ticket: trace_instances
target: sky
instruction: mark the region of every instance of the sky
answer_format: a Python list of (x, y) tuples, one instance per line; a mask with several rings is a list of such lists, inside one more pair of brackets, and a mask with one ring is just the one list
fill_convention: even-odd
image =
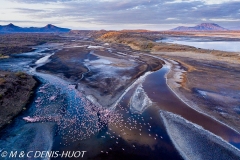
[(51, 24), (62, 27), (82, 30), (94, 30), (103, 29), (110, 30), (133, 29), (165, 30), (166, 30), (181, 26), (194, 26), (201, 23), (216, 23), (229, 29), (240, 28), (240, 0), (0, 0), (0, 25), (5, 25), (11, 23), (24, 27), (32, 27), (30, 26), (42, 27), (47, 24)]

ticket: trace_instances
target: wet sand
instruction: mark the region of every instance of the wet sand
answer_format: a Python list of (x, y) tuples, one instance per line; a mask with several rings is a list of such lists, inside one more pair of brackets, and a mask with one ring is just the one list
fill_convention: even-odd
[[(164, 77), (168, 70), (169, 69), (164, 68), (153, 73), (148, 76), (143, 84), (143, 88), (147, 95), (153, 103), (150, 107), (144, 110), (140, 119), (136, 119), (137, 125), (129, 124), (129, 118), (133, 118), (131, 122), (139, 115), (133, 112), (129, 106), (129, 104), (136, 89), (136, 87), (134, 87), (124, 96), (122, 101), (120, 102), (121, 106), (116, 108), (123, 115), (125, 124), (124, 126), (125, 130), (120, 129), (119, 125), (108, 126), (108, 127), (96, 136), (93, 137), (80, 143), (71, 143), (71, 147), (61, 147), (60, 150), (67, 150), (71, 148), (71, 150), (77, 150), (85, 148), (89, 148), (93, 154), (87, 158), (97, 159), (104, 156), (104, 160), (113, 157), (121, 157), (118, 159), (126, 158), (131, 154), (133, 158), (145, 157), (142, 159), (156, 159), (160, 157), (168, 159), (173, 156), (177, 159), (182, 159), (178, 152), (180, 151), (175, 149), (175, 147), (171, 141), (175, 139), (171, 139), (166, 131), (164, 126), (160, 119), (159, 111), (162, 110), (169, 111), (178, 115), (181, 115), (183, 118), (201, 126), (205, 129), (215, 134), (236, 147), (239, 148), (240, 137), (239, 134), (230, 128), (220, 123), (209, 117), (202, 114), (191, 108), (181, 101), (168, 87), (166, 83), (166, 79)], [(98, 62), (102, 65), (108, 62), (109, 58), (115, 58), (121, 55), (126, 56), (121, 53), (117, 53), (113, 54), (110, 52), (103, 51), (99, 48), (95, 47), (91, 47), (95, 51), (90, 54), (97, 57), (94, 59), (87, 59), (90, 61), (97, 61), (102, 58), (106, 59)], [(141, 122), (142, 118), (151, 120), (146, 122), (146, 127), (142, 126), (143, 122)], [(151, 151), (151, 155), (146, 152), (142, 152), (145, 150), (152, 150), (154, 148), (157, 152)], [(156, 134), (165, 140), (158, 142)], [(94, 87), (84, 93), (93, 93)], [(136, 56), (143, 55), (134, 52), (130, 54)], [(106, 141), (109, 142), (107, 146), (103, 145)], [(92, 142), (95, 142), (94, 148), (92, 148)], [(168, 149), (163, 152), (162, 153), (162, 148)], [(83, 76), (87, 77), (88, 73)], [(97, 75), (97, 72), (93, 73)], [(154, 119), (154, 122), (150, 121)], [(148, 135), (154, 135), (154, 137)], [(59, 149), (57, 146), (55, 149)], [(140, 134), (139, 129), (141, 129)], [(58, 146), (58, 144), (53, 145)], [(101, 96), (97, 98), (103, 97)]]
[[(157, 58), (145, 55), (140, 51), (135, 51), (121, 44), (106, 44), (98, 42), (80, 39), (78, 42), (68, 42), (61, 46), (62, 50), (58, 51), (55, 55), (51, 57), (49, 62), (38, 70), (48, 74), (37, 73), (45, 83), (51, 82), (38, 89), (40, 99), (36, 99), (32, 107), (25, 114), (25, 118), (19, 117), (12, 126), (13, 130), (10, 125), (8, 130), (4, 130), (6, 135), (9, 131), (11, 136), (6, 143), (9, 148), (13, 147), (14, 142), (17, 136), (19, 145), (27, 143), (27, 134), (31, 135), (33, 144), (27, 145), (25, 149), (36, 144), (37, 148), (42, 148), (41, 143), (37, 142), (45, 131), (50, 136), (45, 137), (46, 147), (50, 150), (68, 151), (85, 150), (89, 151), (83, 159), (181, 159), (186, 158), (184, 153), (188, 153), (195, 158), (200, 156), (210, 160), (209, 155), (213, 154), (217, 158), (217, 150), (221, 150), (223, 156), (232, 158), (239, 157), (235, 152), (240, 153), (234, 146), (239, 148), (239, 134), (235, 131), (219, 122), (192, 109), (193, 106), (188, 106), (180, 100), (181, 96), (194, 95), (192, 91), (197, 91), (197, 96), (201, 93), (205, 93), (203, 88), (197, 90), (192, 89), (190, 84), (195, 83), (185, 83), (184, 74), (194, 72), (196, 67), (191, 63), (181, 60), (180, 64), (170, 61), (174, 67), (167, 76), (167, 82), (165, 76), (169, 68), (161, 68), (164, 62)], [(111, 110), (112, 115), (106, 116), (104, 122), (101, 121), (100, 114), (97, 113), (93, 106), (101, 108), (104, 112)], [(145, 81), (140, 81), (126, 92), (125, 91), (141, 76), (148, 71), (154, 72), (145, 77)], [(193, 147), (200, 152), (196, 155), (190, 154), (188, 149)], [(99, 124), (94, 122), (99, 122), (103, 124), (99, 131), (94, 131)], [(155, 53), (168, 59), (174, 58), (163, 54)], [(113, 106), (120, 97), (122, 97), (118, 106)], [(208, 91), (206, 95), (212, 97), (217, 96)], [(32, 125), (24, 120), (35, 120)], [(42, 119), (34, 119), (34, 116), (40, 116)], [(25, 125), (18, 130), (20, 123)], [(205, 153), (209, 146), (211, 152)], [(189, 92), (179, 92), (183, 89)], [(180, 61), (179, 56), (174, 59)], [(33, 116), (26, 118), (27, 114)], [(41, 101), (41, 99), (47, 99), (47, 101)], [(24, 132), (24, 127), (28, 128)], [(1, 139), (1, 144), (5, 143)], [(83, 94), (78, 91), (84, 91)], [(173, 112), (171, 114), (165, 111)], [(118, 121), (114, 121), (116, 117)], [(113, 122), (108, 123), (108, 120)], [(211, 132), (218, 136), (209, 133)], [(44, 128), (47, 130), (40, 130)]]
[(136, 87), (133, 87), (124, 95), (119, 104), (115, 109), (115, 111), (122, 115), (122, 119), (121, 123), (113, 124), (109, 125), (96, 135), (86, 140), (82, 140), (81, 142), (69, 143), (72, 145), (64, 147), (61, 145), (54, 145), (56, 146), (60, 146), (52, 149), (59, 150), (66, 150), (64, 151), (73, 150), (88, 150), (92, 153), (87, 153), (85, 159), (139, 159), (145, 160), (148, 159), (153, 159), (170, 160), (168, 159), (182, 160), (182, 158), (172, 143), (166, 131), (163, 123), (160, 118), (159, 112), (159, 108), (155, 106), (148, 107), (143, 113), (137, 113), (133, 112), (129, 106), (129, 103), (134, 91), (135, 91)]
[[(145, 80), (138, 83), (125, 94), (116, 109), (119, 113), (123, 115), (123, 120), (122, 124), (110, 125), (102, 132), (98, 136), (82, 142), (72, 150), (87, 148), (91, 148), (96, 155), (92, 154), (89, 158), (98, 159), (102, 158), (107, 159), (115, 158), (124, 159), (134, 158), (145, 159), (180, 159), (178, 151), (182, 154), (188, 153), (187, 157), (184, 154), (183, 157), (192, 159), (199, 157), (205, 157), (206, 159), (219, 158), (224, 159), (224, 157), (228, 159), (234, 159), (239, 156), (239, 151), (228, 144), (227, 141), (239, 149), (240, 135), (233, 130), (209, 117), (202, 114), (191, 108), (181, 101), (168, 87), (166, 82), (165, 75), (168, 72), (169, 68), (163, 68), (158, 71), (154, 72), (147, 76)], [(137, 86), (143, 82), (143, 88), (149, 98), (153, 101), (154, 104), (144, 109), (141, 113), (131, 110), (131, 100), (137, 88)], [(175, 117), (170, 117), (164, 113), (164, 117), (169, 118), (166, 122), (161, 121), (160, 114), (163, 111), (168, 111), (182, 116), (180, 119), (185, 122), (180, 124), (178, 120), (174, 120)], [(195, 155), (194, 152), (190, 152), (186, 149), (189, 147), (193, 147), (199, 153)], [(187, 148), (180, 143), (180, 139), (184, 139), (188, 146)], [(201, 152), (201, 150), (206, 150), (207, 147), (213, 152), (209, 153)], [(179, 127), (177, 132), (167, 127), (173, 127), (171, 126)], [(188, 126), (190, 122), (185, 123), (186, 120), (193, 122), (192, 126)], [(183, 134), (185, 133), (177, 134), (179, 132), (187, 132), (191, 130), (191, 133)], [(107, 141), (108, 145), (103, 147), (104, 142)], [(215, 151), (219, 149), (223, 151), (220, 153)], [(94, 149), (91, 147), (94, 140)], [(187, 130), (181, 131), (184, 127)], [(201, 142), (201, 138), (206, 143)], [(169, 122), (169, 126), (165, 124)], [(211, 142), (213, 138), (215, 142)], [(199, 125), (197, 128), (195, 124)], [(166, 127), (168, 132), (166, 134)], [(102, 154), (96, 154), (100, 152)], [(215, 137), (216, 135), (220, 137)]]
[[(168, 84), (171, 89), (183, 100), (190, 106), (196, 110), (205, 113), (223, 123), (229, 126), (239, 132), (239, 115), (238, 108), (240, 100), (239, 93), (239, 63), (238, 59), (236, 59), (229, 57), (221, 57), (210, 55), (205, 57), (200, 53), (167, 53), (161, 52), (153, 54), (170, 59), (177, 61), (175, 62), (168, 61), (172, 63), (172, 67), (171, 72), (167, 75), (168, 80)], [(182, 68), (178, 69), (179, 64)]]
[(88, 96), (92, 97), (94, 101), (106, 107), (111, 107), (124, 91), (126, 89), (138, 78), (146, 72), (151, 71), (157, 70), (161, 68), (164, 61), (136, 53), (133, 54), (133, 50), (126, 46), (119, 44), (106, 44), (98, 42), (90, 41), (80, 40), (76, 42), (69, 42), (62, 46), (62, 50), (58, 51), (50, 58), (50, 62), (45, 65), (38, 68), (37, 70), (43, 72), (53, 74), (65, 79), (73, 84), (77, 84), (78, 89)]
[(189, 160), (196, 159), (223, 160), (227, 160), (225, 159), (232, 160), (239, 159), (240, 154), (239, 150), (233, 147), (220, 138), (211, 133), (206, 130), (205, 131), (202, 127), (188, 121), (177, 115), (173, 114), (169, 112), (162, 111), (161, 116), (163, 120), (168, 133), (172, 140), (175, 146), (178, 150), (184, 159)]
[[(221, 137), (225, 140), (231, 143), (231, 142), (235, 143), (240, 144), (240, 134), (236, 132), (228, 127), (216, 121), (210, 117), (207, 116), (202, 114), (191, 108), (181, 101), (168, 87), (166, 83), (165, 75), (169, 70), (170, 69), (166, 67), (148, 76), (143, 84), (143, 87), (150, 99), (162, 110), (168, 111), (177, 114), (190, 121), (201, 126), (205, 129)], [(238, 145), (235, 146), (238, 147)]]

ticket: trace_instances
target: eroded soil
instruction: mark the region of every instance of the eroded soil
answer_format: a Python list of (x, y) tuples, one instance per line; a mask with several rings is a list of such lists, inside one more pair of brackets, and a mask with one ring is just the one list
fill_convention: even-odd
[(143, 55), (139, 52), (135, 52), (129, 47), (119, 44), (110, 44), (99, 42), (91, 41), (79, 40), (71, 43), (65, 44), (62, 49), (54, 54), (51, 58), (51, 62), (50, 62), (43, 66), (38, 68), (39, 71), (44, 71), (49, 73), (56, 74), (64, 78), (73, 83), (78, 85), (79, 90), (83, 91), (86, 95), (90, 96), (92, 100), (96, 101), (102, 105), (108, 107), (112, 105), (120, 96), (129, 85), (135, 80), (142, 75), (148, 71), (153, 71), (157, 70), (161, 68), (164, 62), (158, 59)]

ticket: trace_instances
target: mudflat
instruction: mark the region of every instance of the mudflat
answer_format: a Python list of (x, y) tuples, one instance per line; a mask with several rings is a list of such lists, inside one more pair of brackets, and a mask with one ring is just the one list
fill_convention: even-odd
[(95, 41), (78, 40), (77, 42), (75, 41), (65, 44), (61, 50), (56, 52), (50, 59), (51, 61), (43, 66), (38, 68), (37, 70), (46, 72), (58, 75), (72, 83), (77, 85), (78, 89), (84, 93), (92, 100), (99, 103), (105, 107), (110, 107), (119, 98), (126, 88), (130, 86), (135, 80), (148, 71), (154, 71), (160, 69), (164, 63), (162, 60), (158, 59), (134, 52), (134, 50), (127, 46), (120, 44), (111, 44)]
[[(239, 93), (240, 79), (239, 60), (237, 59), (226, 57), (222, 57), (214, 55), (202, 55), (202, 53), (193, 52), (189, 53), (180, 52), (170, 53), (162, 52), (157, 52), (153, 54), (163, 57), (167, 59), (173, 60), (178, 63), (172, 63), (172, 69), (168, 76), (168, 82), (170, 87), (187, 102), (189, 102), (189, 105), (196, 109), (209, 115), (230, 126), (240, 132), (239, 119), (239, 113), (240, 97)], [(175, 68), (179, 65), (183, 67), (180, 70)], [(180, 74), (180, 78), (176, 75)]]
[(33, 48), (34, 46), (43, 44), (48, 42), (57, 43), (55, 42), (60, 42), (64, 39), (58, 35), (57, 35), (50, 33), (41, 33), (43, 34), (37, 33), (16, 33), (14, 34), (0, 34), (0, 58), (7, 58), (12, 54), (16, 54), (21, 53), (30, 52), (34, 50)]
[(154, 41), (170, 37), (175, 37), (182, 38), (180, 37), (195, 38), (202, 38), (214, 41), (239, 41), (239, 31), (211, 32), (173, 32), (169, 31), (163, 32), (133, 32), (121, 31), (119, 32), (109, 32), (99, 36), (102, 41), (114, 43), (121, 43), (127, 45), (136, 50), (140, 50), (150, 55), (163, 58), (172, 64), (171, 72), (167, 76), (167, 82), (170, 88), (183, 100), (193, 108), (214, 118), (230, 126), (239, 132), (240, 131), (239, 120), (239, 115), (240, 97), (239, 93), (240, 79), (239, 80), (240, 74), (239, 70), (240, 62), (240, 52), (228, 52), (217, 50), (211, 50), (198, 48), (190, 46), (166, 43), (159, 42), (157, 43)]
[[(199, 156), (225, 158), (239, 157), (237, 149), (239, 145), (239, 72), (239, 53), (202, 49), (188, 46), (157, 42), (155, 41), (170, 35), (159, 32), (137, 31), (77, 31), (61, 35), (62, 41), (55, 43), (50, 42), (45, 45), (36, 47), (36, 51), (29, 53), (17, 55), (10, 55), (10, 59), (3, 59), (2, 63), (5, 69), (17, 69), (11, 65), (16, 61), (26, 72), (37, 75), (43, 84), (36, 91), (35, 100), (30, 104), (30, 108), (23, 117), (17, 118), (15, 122), (6, 129), (6, 133), (13, 133), (12, 139), (2, 142), (11, 148), (17, 138), (21, 144), (25, 144), (29, 141), (20, 138), (26, 134), (18, 134), (19, 128), (26, 129), (29, 135), (37, 138), (43, 134), (41, 126), (50, 134), (43, 142), (50, 146), (53, 146), (53, 150), (81, 150), (87, 148), (94, 153), (89, 158), (99, 158), (103, 156), (110, 159), (114, 156), (126, 157), (131, 153), (134, 158), (145, 155), (147, 159), (154, 159), (158, 157), (173, 157), (180, 159), (190, 153), (193, 159)], [(100, 121), (102, 115), (104, 119), (104, 127), (91, 123), (85, 126), (85, 122)], [(54, 137), (50, 136), (54, 133), (53, 123), (58, 125), (60, 132)], [(194, 36), (189, 33), (185, 35), (176, 32), (174, 36)], [(220, 154), (216, 152), (206, 152), (206, 150), (222, 150)], [(82, 134), (82, 127), (86, 128), (87, 134)], [(34, 142), (41, 148), (38, 138)], [(30, 84), (22, 79), (22, 83)], [(99, 130), (92, 129), (99, 126)], [(30, 132), (33, 128), (36, 132)], [(22, 126), (17, 125), (20, 121)], [(196, 156), (195, 151), (199, 152)]]

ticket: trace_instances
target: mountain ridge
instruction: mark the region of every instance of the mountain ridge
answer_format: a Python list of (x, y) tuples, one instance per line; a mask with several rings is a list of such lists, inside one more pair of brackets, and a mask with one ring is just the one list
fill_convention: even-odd
[(193, 27), (180, 26), (173, 29), (170, 30), (172, 31), (227, 31), (228, 29), (222, 27), (217, 24), (213, 23), (202, 23)]
[(64, 28), (62, 28), (55, 26), (51, 24), (47, 24), (46, 26), (42, 27), (20, 27), (15, 25), (11, 23), (7, 25), (0, 25), (0, 32), (7, 33), (24, 32), (29, 33), (27, 32), (31, 33), (36, 32), (36, 33), (40, 32), (42, 33), (46, 32), (50, 33), (55, 32), (68, 32), (72, 29)]

